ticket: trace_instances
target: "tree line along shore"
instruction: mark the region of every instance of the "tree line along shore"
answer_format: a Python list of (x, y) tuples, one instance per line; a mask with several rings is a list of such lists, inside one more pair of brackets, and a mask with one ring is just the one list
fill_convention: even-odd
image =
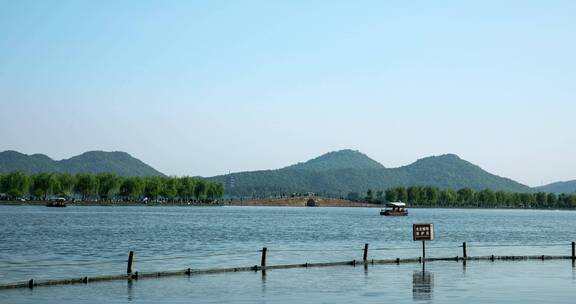
[[(169, 203), (194, 202), (210, 202), (224, 198), (224, 185), (199, 178), (189, 177), (166, 177), (162, 176), (126, 177), (108, 173), (92, 174), (43, 173), (28, 175), (18, 171), (6, 174), (0, 174), (0, 200), (32, 200), (43, 201), (56, 197), (86, 201), (113, 202), (165, 202)], [(408, 203), (412, 207), (477, 208), (527, 208), (550, 209), (576, 209), (576, 193), (568, 194), (558, 194), (541, 192), (533, 193), (496, 191), (487, 189), (479, 191), (469, 188), (464, 188), (457, 190), (427, 186), (392, 187), (385, 190), (368, 190), (364, 195), (357, 192), (351, 192), (345, 197), (338, 197), (354, 202), (377, 204), (400, 201)], [(245, 200), (264, 200), (269, 198), (259, 197), (244, 197), (242, 198), (228, 198), (229, 203)], [(285, 198), (289, 196), (281, 195), (274, 197)]]
[(179, 202), (207, 202), (222, 198), (224, 194), (224, 188), (222, 184), (210, 182), (199, 178), (185, 177), (148, 176), (142, 177), (124, 177), (109, 173), (91, 174), (41, 173), (29, 175), (19, 172), (0, 175), (0, 199), (7, 200), (48, 200), (54, 197), (63, 197), (67, 199), (77, 199), (83, 201), (93, 201), (97, 200), (105, 202), (120, 201), (131, 202), (156, 201)]
[(547, 209), (576, 209), (576, 193), (570, 194), (560, 194), (540, 192), (534, 193), (495, 191), (487, 189), (479, 191), (469, 188), (463, 188), (458, 190), (446, 189), (442, 189), (434, 187), (411, 186), (413, 187), (397, 187), (384, 190), (368, 190), (365, 196), (362, 197), (358, 192), (350, 192), (346, 198), (350, 200), (370, 202), (380, 204), (399, 201), (405, 202), (414, 207), (437, 207), (460, 208), (524, 208)]

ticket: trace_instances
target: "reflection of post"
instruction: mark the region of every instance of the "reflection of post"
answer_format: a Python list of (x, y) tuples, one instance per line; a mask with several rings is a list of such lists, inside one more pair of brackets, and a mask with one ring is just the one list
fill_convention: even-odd
[(575, 281), (576, 281), (576, 264), (574, 260), (572, 260), (572, 280)]
[(127, 280), (127, 299), (129, 302), (133, 300), (134, 297), (133, 296), (134, 292), (133, 287), (134, 282), (131, 280)]
[(425, 271), (415, 271), (413, 274), (413, 300), (421, 300), (428, 301), (432, 299), (433, 285), (433, 273)]

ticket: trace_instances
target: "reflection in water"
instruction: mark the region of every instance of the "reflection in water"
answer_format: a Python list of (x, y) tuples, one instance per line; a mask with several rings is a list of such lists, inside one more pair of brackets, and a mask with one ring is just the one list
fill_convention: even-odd
[(433, 273), (426, 271), (414, 271), (413, 276), (413, 300), (432, 300), (433, 282), (434, 280)]
[(263, 294), (265, 292), (266, 288), (266, 281), (267, 277), (266, 274), (266, 270), (262, 270), (261, 279), (262, 284), (261, 285)]
[(572, 260), (572, 281), (576, 280), (576, 260)]
[(132, 301), (133, 299), (134, 290), (133, 289), (133, 280), (127, 280), (127, 299), (128, 301)]

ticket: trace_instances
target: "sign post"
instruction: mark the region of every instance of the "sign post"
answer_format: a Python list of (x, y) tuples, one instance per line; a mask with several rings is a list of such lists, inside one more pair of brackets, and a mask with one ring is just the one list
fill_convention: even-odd
[(423, 239), (422, 244), (422, 262), (425, 263), (425, 242)]
[(413, 240), (416, 241), (422, 241), (422, 263), (425, 263), (425, 241), (429, 241), (434, 240), (434, 228), (433, 224), (413, 224)]

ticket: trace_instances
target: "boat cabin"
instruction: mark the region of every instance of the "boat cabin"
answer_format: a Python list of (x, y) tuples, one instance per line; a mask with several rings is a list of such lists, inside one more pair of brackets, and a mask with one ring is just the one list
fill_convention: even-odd
[(406, 208), (406, 204), (402, 202), (391, 202), (386, 204), (386, 208), (385, 209), (381, 209), (380, 214), (380, 215), (389, 216), (407, 216), (408, 212)]
[(66, 207), (66, 198), (59, 197), (54, 199), (53, 199), (49, 201), (46, 205), (48, 207)]

